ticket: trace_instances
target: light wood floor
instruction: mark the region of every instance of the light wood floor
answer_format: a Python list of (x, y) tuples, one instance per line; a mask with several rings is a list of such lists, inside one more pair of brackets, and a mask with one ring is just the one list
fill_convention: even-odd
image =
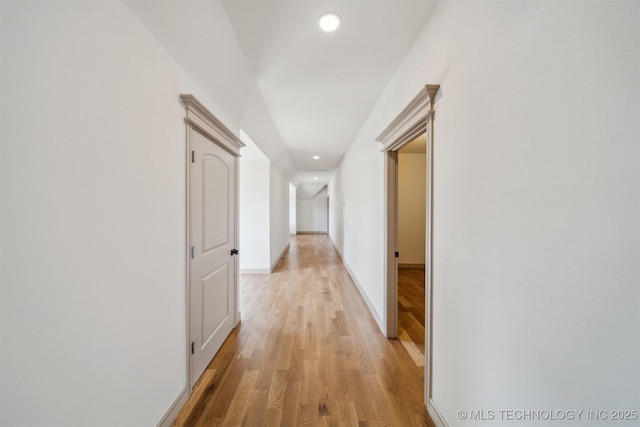
[(398, 337), (414, 360), (415, 364), (423, 369), (425, 361), (424, 357), (425, 341), (425, 270), (416, 268), (398, 270)]
[(272, 275), (245, 275), (240, 278), (242, 322), (231, 334), (206, 370), (174, 426), (254, 425), (313, 426), (319, 425), (348, 426), (435, 426), (425, 411), (423, 402), (424, 332), (419, 332), (420, 316), (418, 312), (420, 303), (400, 292), (400, 340), (388, 340), (383, 336), (326, 235), (300, 235), (291, 241), (291, 248)]

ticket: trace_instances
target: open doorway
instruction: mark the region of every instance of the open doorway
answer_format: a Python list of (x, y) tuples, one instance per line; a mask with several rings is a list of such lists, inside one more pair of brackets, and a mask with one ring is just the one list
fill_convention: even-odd
[(425, 406), (431, 418), (444, 425), (444, 420), (433, 402), (432, 395), (433, 295), (433, 237), (432, 232), (433, 218), (434, 125), (435, 101), (440, 85), (426, 85), (418, 93), (387, 127), (376, 140), (382, 143), (382, 150), (385, 154), (384, 161), (385, 207), (385, 239), (384, 243), (385, 259), (385, 317), (384, 322), (386, 336), (392, 338), (398, 337), (398, 260), (399, 256), (398, 245), (398, 151), (421, 135), (426, 134), (426, 180), (425, 263), (425, 367), (424, 372), (425, 394)]
[(426, 202), (426, 133), (419, 136), (398, 151), (397, 210), (397, 246), (399, 255), (397, 259), (398, 327), (398, 338), (417, 366), (424, 367), (425, 327), (425, 286)]

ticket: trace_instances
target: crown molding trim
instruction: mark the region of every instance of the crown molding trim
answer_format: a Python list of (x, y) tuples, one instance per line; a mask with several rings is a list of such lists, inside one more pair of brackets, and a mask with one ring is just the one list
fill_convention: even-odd
[(383, 131), (375, 140), (383, 144), (382, 152), (398, 150), (424, 132), (428, 120), (434, 112), (435, 97), (439, 89), (440, 85), (425, 85), (413, 99), (387, 127)]
[(181, 94), (180, 99), (186, 109), (186, 113), (185, 122), (189, 124), (210, 138), (217, 142), (224, 148), (236, 156), (240, 156), (240, 148), (246, 146), (235, 134), (218, 119), (192, 94)]

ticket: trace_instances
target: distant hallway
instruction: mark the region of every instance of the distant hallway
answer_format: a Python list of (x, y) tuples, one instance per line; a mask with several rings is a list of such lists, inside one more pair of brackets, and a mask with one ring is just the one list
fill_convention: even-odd
[(275, 425), (290, 426), (307, 425), (364, 426), (379, 425), (402, 426), (434, 426), (423, 407), (424, 328), (422, 332), (422, 343), (411, 341), (420, 337), (415, 318), (419, 318), (419, 304), (409, 304), (408, 299), (413, 297), (400, 295), (400, 340), (389, 340), (384, 337), (326, 235), (299, 235), (291, 239), (291, 247), (272, 275), (241, 275), (240, 291), (242, 322), (231, 334), (206, 370), (174, 426), (250, 425), (261, 426)]

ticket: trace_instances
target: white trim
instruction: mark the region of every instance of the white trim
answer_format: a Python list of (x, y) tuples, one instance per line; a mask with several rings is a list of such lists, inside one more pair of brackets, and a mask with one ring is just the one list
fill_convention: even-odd
[(383, 144), (382, 151), (396, 151), (404, 145), (423, 133), (425, 123), (432, 111), (432, 99), (438, 91), (439, 85), (425, 85), (413, 99), (375, 140)]
[(374, 319), (378, 325), (380, 331), (384, 331), (384, 325), (381, 318), (378, 315), (372, 303), (366, 294), (353, 273), (344, 259), (339, 249), (330, 237), (329, 239), (332, 245), (338, 254), (345, 268), (363, 299), (367, 305), (370, 312)]
[(239, 138), (220, 121), (201, 103), (191, 94), (181, 94), (180, 99), (183, 103), (186, 109), (186, 113), (185, 121), (193, 127), (204, 133), (210, 138), (217, 142), (224, 148), (236, 156), (240, 156), (240, 149), (246, 145)]
[(437, 427), (448, 427), (446, 420), (439, 409), (436, 405), (432, 398), (428, 400), (427, 407), (427, 411), (431, 418), (434, 422)]
[(377, 313), (374, 306), (358, 281), (356, 277), (343, 258), (343, 264), (348, 273), (359, 292), (366, 303), (371, 314), (378, 325), (381, 332), (384, 330), (384, 325), (381, 319)]
[(426, 217), (425, 292), (425, 369), (424, 373), (425, 383), (425, 407), (429, 408), (429, 402), (432, 402), (433, 338), (433, 177), (434, 160), (433, 162), (435, 98), (439, 90), (439, 85), (425, 85), (409, 104), (385, 129), (375, 141), (382, 142), (385, 155), (384, 171), (385, 177), (385, 232), (384, 253), (386, 261), (385, 266), (385, 312), (388, 337), (393, 337), (397, 327), (397, 260), (394, 256), (397, 244), (397, 157), (394, 153), (422, 133), (426, 133), (427, 137)]
[(425, 268), (425, 264), (415, 263), (398, 263), (398, 268), (401, 269), (423, 269)]
[(271, 265), (270, 269), (240, 269), (238, 274), (268, 274), (272, 273), (277, 265), (282, 259), (290, 247), (290, 243), (287, 244), (273, 264)]
[(188, 400), (189, 394), (187, 384), (184, 387), (171, 405), (159, 422), (158, 421), (157, 427), (170, 427), (177, 418), (180, 412)]
[[(239, 234), (240, 214), (240, 189), (239, 185), (240, 181), (240, 177), (239, 173), (240, 167), (239, 151), (234, 160), (235, 176), (235, 205), (234, 210), (235, 214), (234, 229), (234, 238), (236, 248), (239, 248), (240, 242)], [(241, 318), (241, 311), (239, 301), (240, 301), (239, 270), (239, 253), (235, 258), (234, 262), (235, 272), (235, 283), (234, 302), (236, 313), (234, 328), (239, 325)], [(241, 146), (246, 146), (239, 139)]]
[(272, 273), (277, 265), (281, 260), (290, 247), (290, 243), (287, 243), (286, 247), (284, 248), (278, 257), (275, 261), (271, 266), (269, 273)]
[(333, 247), (336, 251), (338, 254), (338, 255), (343, 263), (344, 265), (344, 259), (342, 254), (340, 250), (331, 237), (330, 235), (329, 238), (329, 239)]
[(186, 173), (185, 183), (186, 187), (185, 192), (186, 197), (185, 202), (185, 253), (185, 289), (186, 335), (186, 341), (184, 350), (186, 357), (186, 378), (188, 394), (190, 397), (192, 390), (193, 384), (190, 383), (191, 363), (190, 340), (191, 335), (190, 332), (190, 247), (191, 243), (190, 226), (190, 207), (191, 193), (190, 195), (191, 167), (191, 128), (185, 120), (185, 175)]
[(431, 96), (432, 100), (431, 105), (432, 111), (426, 127), (427, 142), (426, 147), (426, 158), (427, 162), (426, 171), (426, 214), (425, 271), (425, 385), (425, 403), (432, 402), (433, 356), (433, 276), (433, 232), (434, 210), (433, 204), (434, 182), (434, 114), (435, 95), (438, 91), (437, 87)]
[(240, 269), (238, 274), (245, 275), (249, 275), (254, 274), (259, 275), (270, 274), (272, 270), (268, 269)]
[(384, 233), (384, 243), (383, 254), (385, 261), (383, 266), (385, 282), (384, 304), (385, 310), (383, 314), (385, 321), (385, 335), (389, 338), (397, 338), (398, 334), (398, 287), (397, 283), (398, 279), (398, 259), (394, 254), (398, 250), (397, 237), (398, 232), (397, 209), (398, 155), (397, 151), (386, 151), (385, 156), (385, 223), (386, 233)]

